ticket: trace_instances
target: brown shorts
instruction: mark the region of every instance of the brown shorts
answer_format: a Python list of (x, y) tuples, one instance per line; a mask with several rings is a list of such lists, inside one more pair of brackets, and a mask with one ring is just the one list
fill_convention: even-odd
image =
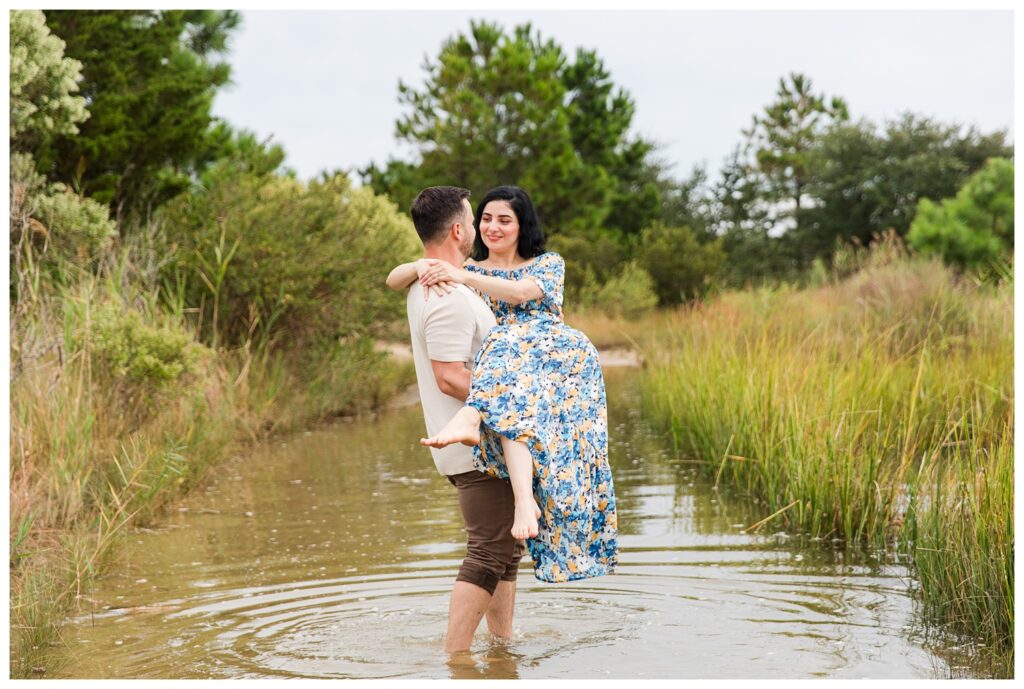
[(511, 532), (514, 516), (514, 498), (510, 482), (475, 470), (448, 476), (448, 480), (457, 488), (459, 501), (468, 536), (467, 553), (455, 580), (472, 583), (493, 594), (499, 581), (515, 581), (520, 560), (525, 552), (524, 543), (513, 538)]

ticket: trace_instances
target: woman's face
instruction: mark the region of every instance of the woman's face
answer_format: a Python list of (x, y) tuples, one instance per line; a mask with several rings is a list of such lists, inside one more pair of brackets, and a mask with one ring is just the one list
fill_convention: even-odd
[(483, 242), (490, 252), (502, 254), (515, 250), (518, 244), (519, 231), (520, 229), (517, 217), (509, 202), (505, 200), (494, 200), (487, 203), (483, 210), (478, 230)]

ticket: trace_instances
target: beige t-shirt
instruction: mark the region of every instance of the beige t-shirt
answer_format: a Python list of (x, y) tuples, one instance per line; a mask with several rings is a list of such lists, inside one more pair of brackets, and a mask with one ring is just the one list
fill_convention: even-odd
[[(407, 309), (417, 381), (428, 437), (436, 434), (464, 405), (464, 401), (445, 394), (438, 388), (430, 360), (442, 362), (465, 362), (466, 367), (471, 370), (474, 358), (486, 334), (496, 323), (493, 313), (479, 297), (464, 285), (456, 285), (454, 291), (439, 298), (432, 291), (428, 299), (424, 300), (422, 284), (412, 283), (407, 300)], [(430, 448), (437, 470), (444, 475), (452, 475), (473, 470), (471, 447), (457, 443), (441, 449)]]

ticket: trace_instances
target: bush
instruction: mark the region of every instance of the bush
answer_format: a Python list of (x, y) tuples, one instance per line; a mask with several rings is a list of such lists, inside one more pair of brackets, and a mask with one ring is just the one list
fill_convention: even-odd
[(939, 255), (948, 264), (963, 269), (993, 265), (1012, 253), (1014, 221), (1013, 214), (1014, 173), (1012, 161), (1000, 158), (988, 159), (985, 166), (968, 180), (954, 198), (936, 203), (926, 198), (920, 200), (907, 239), (913, 248), (925, 255)]
[(81, 62), (64, 56), (65, 42), (51, 33), (46, 24), (43, 12), (36, 10), (18, 10), (10, 12), (10, 135), (16, 149), (30, 150), (51, 136), (59, 134), (77, 134), (77, 124), (88, 117), (85, 98), (72, 94), (79, 90), (78, 82), (82, 68)]
[(200, 356), (201, 348), (183, 328), (170, 325), (152, 325), (144, 321), (142, 314), (132, 309), (126, 309), (108, 302), (97, 308), (86, 328), (84, 344), (114, 375), (151, 388), (158, 389), (192, 371)]
[[(44, 178), (35, 171), (35, 164), (30, 154), (14, 153), (10, 157), (11, 167), (10, 172), (11, 208), (10, 219), (12, 254), (12, 282), (23, 267), (18, 263), (28, 257), (24, 251), (31, 251), (31, 257), (52, 281), (64, 283), (68, 267), (89, 268), (118, 235), (116, 224), (110, 219), (107, 207), (73, 193), (63, 184), (45, 185)], [(17, 290), (12, 290), (12, 298), (18, 299)]]
[(801, 250), (799, 239), (791, 235), (792, 230), (780, 236), (772, 236), (761, 228), (747, 228), (737, 225), (730, 228), (721, 235), (722, 246), (725, 256), (722, 266), (716, 277), (723, 285), (739, 289), (769, 285), (798, 279), (800, 273), (795, 255)]
[[(10, 242), (11, 277), (12, 287), (17, 281), (17, 277), (20, 272), (18, 265), (23, 256), (23, 248), (32, 244), (45, 245), (46, 229), (32, 217), (36, 210), (38, 197), (45, 184), (45, 179), (36, 172), (34, 161), (30, 155), (22, 153), (11, 153), (10, 158)], [(17, 291), (12, 288), (12, 300), (17, 300)]]
[(608, 281), (623, 265), (627, 259), (628, 249), (625, 242), (614, 235), (602, 233), (586, 236), (574, 233), (562, 233), (549, 238), (548, 249), (559, 253), (566, 262), (566, 293), (575, 296), (585, 289), (591, 289), (595, 283), (602, 284)]
[(709, 288), (712, 276), (719, 271), (725, 259), (721, 238), (702, 245), (696, 238), (692, 230), (688, 227), (676, 228), (657, 223), (642, 232), (639, 246), (636, 256), (639, 264), (653, 279), (655, 292), (661, 305), (677, 304), (690, 298), (702, 296)]
[(658, 298), (654, 290), (655, 285), (650, 275), (634, 261), (629, 261), (614, 275), (602, 285), (592, 280), (580, 291), (580, 306), (597, 310), (614, 317), (624, 317), (628, 319), (634, 319), (648, 312), (658, 304)]
[(306, 184), (289, 177), (250, 171), (226, 164), (211, 172), (203, 188), (173, 201), (160, 216), (165, 232), (181, 239), (165, 272), (165, 278), (180, 285), (187, 306), (198, 309), (199, 329), (205, 342), (239, 344), (256, 333), (266, 340), (286, 333), (293, 344), (323, 336), (333, 338), (367, 333), (403, 314), (404, 297), (385, 288), (384, 278), (391, 267), (414, 257), (420, 246), (409, 219), (399, 213), (394, 204), (366, 188), (354, 189), (342, 173)]
[(90, 266), (118, 234), (115, 222), (110, 218), (108, 207), (90, 199), (76, 195), (65, 185), (58, 183), (49, 186), (45, 193), (39, 195), (36, 202), (37, 209), (35, 215), (47, 231), (47, 245), (57, 260), (66, 261), (83, 268)]

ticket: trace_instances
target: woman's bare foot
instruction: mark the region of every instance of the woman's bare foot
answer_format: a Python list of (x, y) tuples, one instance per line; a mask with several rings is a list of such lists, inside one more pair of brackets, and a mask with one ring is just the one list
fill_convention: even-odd
[(535, 500), (531, 497), (529, 500), (516, 502), (514, 521), (511, 531), (513, 537), (519, 540), (535, 537), (539, 534), (538, 518), (541, 516), (541, 511)]
[(420, 443), (425, 446), (441, 448), (457, 442), (472, 446), (478, 445), (480, 441), (480, 426), (481, 418), (478, 410), (470, 406), (464, 406), (457, 413), (446, 425), (441, 431), (431, 438), (421, 438)]

